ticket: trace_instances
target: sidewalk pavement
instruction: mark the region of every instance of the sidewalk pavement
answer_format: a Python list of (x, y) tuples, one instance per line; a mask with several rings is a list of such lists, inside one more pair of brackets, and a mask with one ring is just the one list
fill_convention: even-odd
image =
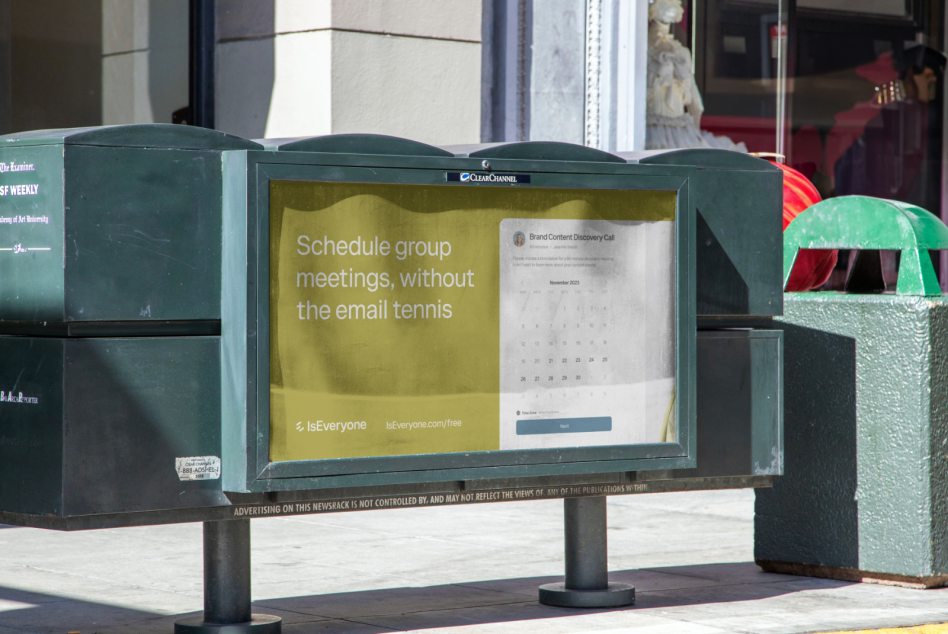
[[(563, 502), (552, 500), (256, 519), (252, 520), (254, 611), (282, 616), (286, 634), (344, 633), (362, 634), (404, 631), (519, 633), (631, 632), (637, 634), (794, 633), (891, 627), (948, 622), (948, 589), (919, 590), (763, 573), (753, 563), (753, 491), (717, 491), (621, 496), (609, 500), (609, 578), (637, 586), (636, 606), (615, 610), (572, 610), (538, 605), (537, 586), (563, 577)], [(51, 632), (171, 634), (175, 619), (202, 609), (201, 524), (178, 525), (67, 533), (21, 528), (0, 529), (0, 634)]]

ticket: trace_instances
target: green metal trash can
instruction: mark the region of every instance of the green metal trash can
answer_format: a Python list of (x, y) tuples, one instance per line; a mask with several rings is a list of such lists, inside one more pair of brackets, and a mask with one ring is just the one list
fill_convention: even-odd
[[(948, 585), (948, 513), (948, 305), (938, 285), (928, 250), (948, 248), (948, 228), (930, 212), (907, 204), (864, 197), (843, 197), (821, 202), (801, 214), (785, 232), (784, 282), (800, 249), (859, 249), (844, 292), (785, 293), (782, 323), (785, 340), (785, 476), (756, 494), (755, 559), (763, 570), (849, 580), (872, 580), (926, 588)], [(900, 267), (896, 292), (885, 292), (877, 250), (900, 250)]]

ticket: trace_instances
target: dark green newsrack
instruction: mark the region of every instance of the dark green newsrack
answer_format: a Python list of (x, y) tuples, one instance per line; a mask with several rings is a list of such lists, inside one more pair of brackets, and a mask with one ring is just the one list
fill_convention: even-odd
[[(239, 585), (250, 569), (219, 570), (213, 556), (247, 546), (242, 517), (517, 499), (517, 491), (536, 497), (580, 498), (667, 490), (767, 486), (782, 472), (782, 334), (771, 321), (782, 313), (781, 172), (766, 161), (717, 150), (614, 155), (557, 142), (438, 148), (394, 137), (351, 135), (255, 142), (187, 126), (140, 125), (24, 133), (0, 139), (0, 523), (70, 529), (205, 520), (207, 565)], [(527, 197), (532, 189), (665, 191), (675, 198), (674, 258), (667, 262), (674, 285), (674, 397), (668, 407), (661, 442), (551, 448), (275, 462), (270, 459), (269, 197), (274, 182), (457, 187), (497, 187)], [(595, 561), (576, 555), (570, 591), (550, 590), (544, 601), (600, 606), (631, 597), (625, 589), (602, 600), (603, 548)], [(580, 534), (603, 527), (605, 504), (572, 501), (567, 513)], [(220, 594), (206, 609), (231, 623), (245, 616), (244, 594)]]
[(21, 322), (26, 330), (45, 323), (44, 335), (68, 334), (64, 324), (78, 322), (73, 331), (108, 322), (219, 321), (220, 315), (221, 151), (260, 147), (253, 142), (212, 131), (168, 125), (131, 126), (30, 132), (3, 138), (4, 187), (0, 192), (2, 223), (0, 321)]
[[(846, 286), (855, 292), (786, 293), (781, 321), (786, 343), (786, 476), (756, 496), (755, 558), (767, 570), (854, 580), (869, 578), (932, 587), (948, 582), (948, 518), (944, 511), (948, 500), (946, 447), (948, 394), (948, 308), (934, 273), (930, 250), (948, 248), (948, 228), (930, 212), (904, 203), (855, 196), (831, 199), (809, 208), (790, 224), (785, 235), (785, 280), (799, 248), (859, 249)], [(896, 293), (886, 293), (878, 250), (901, 251)]]

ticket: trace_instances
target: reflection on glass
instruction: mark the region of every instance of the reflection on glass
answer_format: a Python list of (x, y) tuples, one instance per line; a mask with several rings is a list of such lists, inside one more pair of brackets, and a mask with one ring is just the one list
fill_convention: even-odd
[[(787, 54), (787, 27), (784, 3), (779, 0), (754, 0), (750, 1), (718, 0), (699, 2), (683, 0), (680, 20), (672, 21), (667, 30), (685, 52), (695, 50), (691, 65), (692, 72), (684, 83), (692, 80), (699, 96), (686, 111), (696, 121), (698, 142), (683, 135), (661, 135), (656, 120), (658, 109), (649, 104), (649, 145), (660, 148), (659, 141), (668, 138), (667, 147), (690, 147), (707, 146), (761, 153), (783, 153), (783, 132)], [(656, 77), (662, 77), (662, 57), (668, 58), (671, 47), (666, 45), (664, 50), (655, 50), (662, 37), (655, 16), (650, 29), (649, 83), (651, 92)], [(660, 2), (650, 4), (651, 12)]]
[(786, 2), (775, 0), (736, 1), (732, 0), (710, 0), (695, 2), (695, 69), (699, 88), (704, 96), (705, 110), (701, 125), (703, 130), (719, 135), (725, 135), (737, 143), (743, 143), (750, 152), (784, 154), (783, 133), (787, 54)]
[(690, 51), (673, 35), (672, 28), (684, 20), (684, 9), (680, 0), (654, 0), (649, 6), (648, 68), (647, 81), (647, 126), (646, 149), (661, 149), (709, 147), (746, 152), (748, 148), (742, 143), (735, 143), (726, 136), (719, 136), (699, 128), (704, 110), (702, 99), (695, 82)]
[(872, 63), (857, 67), (856, 71), (859, 76), (876, 84), (872, 98), (834, 116), (835, 124), (827, 134), (826, 170), (832, 178), (835, 195), (861, 194), (909, 202), (930, 210), (938, 210), (940, 182), (940, 115), (937, 88), (944, 72), (945, 57), (927, 46), (918, 45), (902, 52), (901, 59), (895, 60), (890, 52), (884, 53)]
[[(681, 20), (668, 29), (674, 38), (694, 51), (694, 78), (704, 109), (699, 121), (702, 134), (709, 133), (743, 143), (749, 152), (782, 154), (786, 163), (810, 179), (824, 199), (839, 195), (869, 195), (913, 203), (945, 218), (941, 196), (945, 61), (943, 38), (944, 5), (928, 0), (684, 0)], [(841, 288), (853, 259), (848, 252), (840, 252), (837, 269), (827, 288)], [(948, 254), (943, 254), (938, 276), (948, 283)], [(884, 260), (888, 275), (896, 275), (897, 258)]]
[[(931, 1), (877, 0), (855, 3), (798, 0), (794, 23), (794, 46), (791, 100), (792, 119), (787, 136), (787, 163), (809, 177), (824, 198), (843, 195), (866, 195), (908, 202), (942, 216), (941, 187), (945, 57), (942, 52), (942, 7)], [(855, 253), (840, 252), (837, 269), (824, 289), (841, 289), (855, 258)], [(882, 260), (886, 274), (894, 279), (897, 269), (897, 254), (887, 254)], [(945, 280), (943, 267), (939, 276)]]

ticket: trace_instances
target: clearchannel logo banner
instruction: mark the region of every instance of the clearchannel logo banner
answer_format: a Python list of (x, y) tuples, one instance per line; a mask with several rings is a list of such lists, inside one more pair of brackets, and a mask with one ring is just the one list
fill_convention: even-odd
[(449, 182), (456, 182), (478, 184), (482, 183), (497, 184), (527, 184), (531, 183), (531, 176), (527, 174), (497, 173), (490, 172), (446, 172), (446, 180)]

